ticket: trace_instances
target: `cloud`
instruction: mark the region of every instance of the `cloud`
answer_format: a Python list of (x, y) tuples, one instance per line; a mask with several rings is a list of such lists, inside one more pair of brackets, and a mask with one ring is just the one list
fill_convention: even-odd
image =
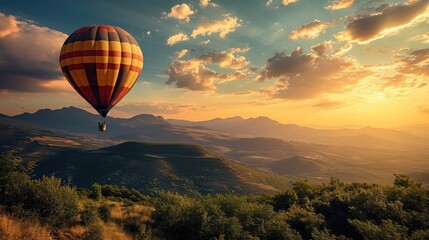
[(282, 6), (286, 6), (290, 4), (298, 2), (300, 0), (282, 0), (281, 4)]
[(411, 74), (419, 76), (424, 76), (429, 77), (429, 48), (425, 48), (423, 49), (416, 50), (409, 52), (408, 56), (404, 56), (400, 57), (400, 59), (398, 63), (398, 71), (402, 73)]
[(353, 46), (351, 43), (346, 43), (346, 44), (340, 47), (335, 49), (334, 52), (335, 54), (339, 55), (343, 55), (351, 50)]
[(145, 113), (158, 115), (161, 114), (176, 114), (184, 112), (193, 111), (197, 111), (212, 110), (209, 106), (202, 105), (188, 104), (182, 104), (171, 102), (163, 101), (159, 102), (155, 101), (151, 102), (140, 102), (128, 103), (115, 106), (115, 110), (121, 111), (126, 113), (137, 114)]
[(174, 18), (180, 20), (184, 20), (185, 22), (189, 22), (190, 18), (188, 17), (192, 15), (195, 13), (190, 7), (190, 6), (184, 3), (183, 4), (179, 4), (172, 7), (169, 13), (164, 12), (163, 15), (169, 18)]
[(229, 51), (231, 52), (223, 51), (219, 51), (207, 52), (196, 58), (197, 61), (200, 61), (204, 63), (211, 64), (216, 64), (220, 67), (222, 68), (239, 69), (244, 67), (248, 65), (249, 63), (244, 56), (239, 56), (237, 57), (233, 54), (237, 52), (237, 48), (233, 48)]
[(176, 52), (177, 56), (177, 59), (179, 59), (186, 55), (188, 52), (188, 50), (187, 49), (183, 49), (181, 50)]
[(211, 0), (200, 0), (199, 3), (200, 7), (203, 7), (204, 8), (209, 6), (214, 7), (218, 7), (219, 5), (215, 3), (211, 3)]
[(317, 56), (322, 57), (324, 55), (325, 55), (331, 50), (332, 46), (330, 42), (325, 42), (318, 44), (311, 47), (312, 52), (316, 54)]
[(383, 83), (383, 88), (394, 87), (401, 87), (405, 85), (406, 79), (405, 75), (401, 74), (396, 74), (396, 75), (388, 77), (382, 77)]
[(335, 101), (324, 99), (319, 101), (314, 104), (313, 103), (313, 107), (323, 109), (335, 109), (343, 107), (349, 104), (339, 101)]
[(382, 38), (387, 35), (410, 25), (426, 15), (427, 15), (427, 9), (429, 5), (429, 1), (425, 0), (411, 0), (403, 4), (388, 4), (382, 5), (378, 8), (375, 9), (370, 13), (354, 16), (346, 24), (345, 30), (335, 35), (338, 40), (343, 41), (349, 41), (363, 43), (367, 43), (377, 39)]
[(14, 16), (6, 16), (5, 14), (1, 13), (0, 14), (0, 38), (6, 37), (8, 35), (15, 33), (19, 31), (18, 22)]
[(331, 0), (325, 7), (326, 10), (338, 10), (345, 9), (350, 7), (354, 4), (355, 0)]
[(168, 38), (167, 41), (167, 45), (170, 45), (171, 46), (179, 42), (185, 41), (189, 40), (189, 38), (186, 34), (182, 33), (178, 33), (178, 34), (173, 35)]
[(295, 40), (299, 38), (310, 39), (314, 39), (318, 37), (324, 30), (333, 24), (332, 22), (322, 22), (319, 20), (313, 20), (315, 21), (306, 24), (294, 30), (289, 34), (289, 38)]
[(208, 40), (202, 41), (198, 44), (200, 45), (206, 45), (210, 43), (211, 42), (208, 38)]
[(63, 33), (48, 28), (35, 25), (25, 20), (19, 20), (13, 16), (0, 13), (0, 90), (7, 91), (32, 92), (39, 92), (62, 91), (67, 90), (67, 83), (59, 67), (58, 58), (61, 47), (67, 36)]
[(326, 50), (330, 47), (326, 44), (314, 46), (312, 53), (304, 53), (302, 49), (298, 48), (289, 55), (283, 52), (277, 53), (272, 57), (267, 60), (267, 63), (259, 74), (257, 80), (262, 81), (273, 78), (278, 79), (275, 86), (263, 89), (262, 92), (273, 98), (288, 99), (296, 100), (301, 99), (309, 99), (317, 97), (324, 94), (335, 93), (341, 93), (349, 91), (362, 79), (371, 74), (371, 72), (361, 69), (357, 63), (352, 59), (335, 55), (328, 55)]
[[(236, 80), (240, 80), (250, 73), (250, 70), (244, 69), (249, 63), (244, 56), (235, 56), (232, 52), (224, 51), (214, 51), (205, 53), (195, 58), (187, 60), (182, 60), (176, 59), (171, 62), (166, 72), (169, 77), (166, 84), (173, 84), (177, 87), (197, 91), (214, 91), (216, 88), (215, 84)], [(221, 68), (235, 70), (231, 72), (217, 72), (209, 67), (208, 65), (215, 65)]]
[(200, 35), (204, 36), (206, 35), (210, 35), (214, 33), (219, 33), (220, 38), (225, 38), (228, 33), (233, 32), (239, 27), (241, 26), (237, 17), (233, 17), (229, 16), (225, 18), (226, 19), (216, 21), (209, 23), (204, 23), (197, 26), (192, 32), (191, 37), (195, 38)]

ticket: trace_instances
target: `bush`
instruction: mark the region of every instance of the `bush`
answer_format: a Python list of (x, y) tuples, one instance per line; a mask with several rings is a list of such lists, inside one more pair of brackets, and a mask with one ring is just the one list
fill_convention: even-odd
[(105, 204), (101, 205), (98, 209), (98, 214), (101, 219), (106, 222), (110, 220), (111, 216), (111, 208), (112, 208), (111, 206), (107, 204)]
[(136, 217), (132, 217), (125, 220), (124, 226), (127, 231), (133, 235), (133, 239), (140, 240), (144, 240), (149, 239), (151, 234), (151, 230), (150, 226), (146, 225), (140, 218)]
[(72, 221), (72, 218), (78, 214), (78, 196), (76, 191), (74, 188), (67, 186), (63, 186), (60, 179), (53, 177), (44, 177), (40, 180), (31, 180), (25, 188), (21, 190), (24, 195), (23, 208), (27, 209), (35, 213), (40, 218), (41, 222), (46, 223), (53, 226), (58, 227), (68, 224)]
[(84, 207), (84, 208), (80, 214), (80, 218), (83, 225), (88, 226), (92, 225), (96, 223), (98, 219), (98, 213), (97, 208), (95, 205), (91, 204), (86, 204)]

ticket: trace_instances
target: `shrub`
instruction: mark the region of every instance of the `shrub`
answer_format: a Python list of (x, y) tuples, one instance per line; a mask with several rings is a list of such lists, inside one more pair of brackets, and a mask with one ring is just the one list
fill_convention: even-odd
[(98, 213), (97, 208), (95, 205), (91, 204), (86, 204), (80, 214), (80, 218), (83, 225), (88, 226), (92, 225), (96, 223), (98, 219)]
[(107, 204), (105, 204), (101, 205), (98, 209), (98, 214), (101, 219), (106, 222), (110, 220), (111, 216), (111, 208), (112, 208), (111, 206)]
[(39, 217), (42, 222), (57, 227), (65, 225), (71, 222), (73, 217), (77, 215), (78, 211), (78, 196), (75, 189), (71, 187), (62, 185), (60, 179), (53, 177), (44, 177), (40, 180), (31, 180), (23, 190), (21, 190), (25, 196), (22, 207), (33, 212)]

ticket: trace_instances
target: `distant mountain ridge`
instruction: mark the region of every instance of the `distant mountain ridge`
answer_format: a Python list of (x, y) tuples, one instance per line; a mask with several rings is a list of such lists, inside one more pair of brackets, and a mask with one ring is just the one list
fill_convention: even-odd
[[(428, 146), (429, 142), (428, 138), (415, 136), (399, 130), (367, 127), (363, 128), (319, 129), (291, 124), (284, 124), (263, 116), (245, 119), (239, 116), (228, 118), (216, 118), (211, 120), (194, 122), (185, 120), (165, 119), (161, 117), (148, 114), (140, 114), (128, 119), (108, 117), (106, 120), (108, 124), (108, 131), (104, 134), (109, 137), (117, 137), (128, 138), (136, 140), (141, 139), (160, 141), (166, 141), (170, 139), (175, 141), (196, 142), (194, 136), (200, 133), (194, 133), (185, 137), (186, 133), (206, 131), (216, 135), (224, 133), (236, 136), (279, 138), (288, 141), (299, 141), (330, 145), (393, 149), (410, 146), (417, 147)], [(96, 127), (100, 117), (75, 107), (68, 107), (55, 110), (43, 109), (31, 114), (25, 113), (11, 117), (12, 118), (48, 128), (63, 130), (75, 133), (98, 134)], [(143, 132), (147, 135), (141, 136)]]
[[(142, 114), (129, 119), (119, 118), (108, 118), (108, 132), (98, 132), (97, 125), (99, 117), (83, 110), (71, 107), (57, 110), (42, 110), (32, 114), (21, 114), (14, 117), (0, 116), (0, 151), (17, 150), (24, 158), (39, 161), (63, 151), (88, 151), (91, 155), (95, 150), (125, 142), (184, 143), (201, 145), (217, 156), (224, 156), (229, 159), (255, 167), (267, 169), (283, 175), (325, 181), (334, 176), (346, 181), (364, 181), (378, 183), (389, 183), (394, 173), (414, 173), (424, 176), (429, 172), (427, 161), (429, 154), (427, 145), (418, 142), (423, 138), (418, 138), (415, 144), (393, 142), (394, 138), (403, 134), (413, 143), (415, 137), (399, 131), (387, 131), (392, 137), (386, 134), (386, 129), (377, 129), (371, 128), (328, 130), (303, 127), (292, 125), (301, 134), (311, 139), (307, 142), (262, 136), (258, 137), (249, 134), (224, 132), (203, 126), (181, 126), (157, 116)], [(284, 125), (264, 117), (247, 119), (249, 128), (265, 127), (266, 131), (270, 130), (266, 123), (272, 123), (279, 128), (275, 131), (280, 133)], [(245, 119), (237, 117), (228, 120), (237, 130)], [(225, 122), (221, 118), (211, 122), (212, 127)], [(290, 131), (288, 137), (293, 135)], [(186, 122), (191, 125), (195, 123)], [(255, 125), (255, 121), (260, 123)]]
[(266, 117), (261, 117), (244, 119), (240, 117), (234, 117), (230, 118), (217, 118), (212, 120), (195, 122), (171, 119), (165, 121), (175, 124), (185, 126), (201, 126), (220, 131), (238, 134), (245, 134), (251, 137), (265, 137), (278, 138), (286, 140), (290, 140), (342, 146), (352, 146), (370, 148), (397, 148), (406, 145), (427, 145), (429, 140), (424, 138), (415, 136), (398, 130), (378, 128), (367, 127), (355, 129), (349, 129), (345, 128), (341, 129), (318, 129), (292, 124), (283, 124)]

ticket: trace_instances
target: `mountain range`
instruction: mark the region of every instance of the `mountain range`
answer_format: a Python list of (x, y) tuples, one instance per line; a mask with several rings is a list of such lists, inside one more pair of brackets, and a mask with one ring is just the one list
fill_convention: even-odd
[[(265, 117), (245, 119), (238, 117), (198, 122), (168, 119), (148, 114), (141, 114), (131, 118), (107, 118), (108, 132), (98, 132), (97, 125), (100, 117), (77, 108), (70, 107), (56, 110), (43, 109), (33, 113), (26, 113), (15, 116), (0, 116), (0, 151), (17, 148), (24, 156), (34, 160), (62, 161), (67, 158), (62, 155), (65, 151), (78, 152), (83, 151), (91, 157), (103, 149), (127, 142), (146, 144), (174, 143), (179, 144), (191, 144), (201, 146), (212, 155), (248, 167), (242, 172), (249, 172), (248, 168), (258, 171), (270, 171), (280, 175), (295, 178), (305, 178), (314, 181), (327, 181), (332, 176), (340, 178), (345, 181), (365, 181), (379, 183), (390, 183), (394, 173), (406, 173), (429, 181), (429, 165), (427, 161), (429, 157), (428, 140), (422, 135), (418, 136), (398, 130), (366, 127), (357, 129), (319, 129), (280, 123)], [(105, 178), (96, 179), (103, 182), (107, 177), (112, 179), (113, 172), (104, 172)], [(49, 170), (57, 173), (66, 174), (61, 168)], [(137, 152), (141, 148), (139, 144), (134, 144)], [(137, 156), (153, 155), (144, 152)], [(69, 162), (67, 166), (75, 166), (75, 162)], [(114, 155), (133, 161), (119, 154)], [(134, 183), (125, 181), (128, 185)], [(83, 157), (87, 161), (91, 160)], [(166, 152), (170, 151), (167, 147)]]

